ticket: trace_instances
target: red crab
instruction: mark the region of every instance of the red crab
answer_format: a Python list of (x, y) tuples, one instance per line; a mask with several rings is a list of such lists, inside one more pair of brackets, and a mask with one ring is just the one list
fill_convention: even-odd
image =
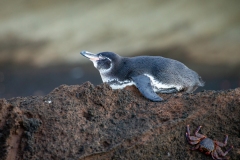
[(195, 136), (190, 136), (190, 132), (189, 125), (187, 125), (187, 129), (186, 136), (189, 143), (193, 145), (198, 144), (191, 150), (201, 150), (199, 151), (206, 153), (204, 154), (211, 155), (214, 160), (220, 160), (224, 159), (224, 156), (234, 147), (232, 146), (225, 152), (224, 153), (220, 147), (223, 147), (227, 145), (228, 135), (226, 135), (226, 137), (224, 141), (224, 143), (212, 140), (212, 139), (206, 137), (206, 136), (199, 133), (198, 133), (200, 129), (203, 126), (199, 126), (195, 132)]

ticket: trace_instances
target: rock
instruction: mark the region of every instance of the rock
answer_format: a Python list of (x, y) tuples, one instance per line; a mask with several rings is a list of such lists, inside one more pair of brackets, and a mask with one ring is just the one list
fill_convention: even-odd
[(194, 147), (187, 143), (185, 136), (186, 129), (186, 125), (190, 124), (192, 133), (199, 125), (203, 125), (201, 132), (210, 138), (222, 141), (227, 133), (229, 137), (227, 148), (223, 148), (224, 152), (231, 144), (235, 148), (226, 156), (232, 159), (240, 159), (240, 88), (228, 91), (206, 91), (194, 94), (163, 94), (161, 95), (166, 101), (158, 103), (149, 101), (144, 98), (135, 87), (131, 86), (121, 90), (113, 90), (106, 84), (95, 86), (88, 82), (83, 84), (71, 86), (61, 85), (46, 96), (40, 97), (35, 96), (29, 97), (18, 97), (8, 100), (0, 99), (0, 159), (64, 159), (83, 159), (87, 160), (102, 159), (195, 159), (212, 159), (211, 157), (197, 151), (190, 151), (189, 148)]

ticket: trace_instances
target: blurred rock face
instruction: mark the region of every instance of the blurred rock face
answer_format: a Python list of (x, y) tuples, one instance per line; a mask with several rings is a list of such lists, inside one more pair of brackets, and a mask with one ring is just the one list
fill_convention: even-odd
[[(239, 23), (240, 19), (239, 1), (186, 1), (173, 2), (169, 1), (137, 1), (133, 2), (112, 1), (108, 0), (99, 2), (91, 2), (86, 0), (80, 1), (27, 1), (23, 0), (18, 2), (2, 1), (0, 7), (0, 63), (6, 63), (10, 62), (20, 64), (28, 63), (37, 66), (41, 66), (64, 63), (76, 63), (83, 59), (78, 54), (81, 50), (86, 49), (95, 52), (110, 50), (124, 55), (136, 54), (141, 51), (148, 51), (154, 49), (170, 48), (173, 46), (180, 46), (189, 52), (190, 61), (214, 65), (223, 64), (234, 66), (240, 63), (239, 53), (240, 31)], [(151, 53), (146, 52), (145, 54), (151, 55)]]

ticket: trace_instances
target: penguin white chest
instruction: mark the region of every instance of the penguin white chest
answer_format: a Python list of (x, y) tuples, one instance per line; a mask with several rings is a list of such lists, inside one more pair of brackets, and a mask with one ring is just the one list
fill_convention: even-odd
[(126, 87), (127, 86), (135, 85), (136, 84), (132, 81), (128, 80), (121, 81), (116, 78), (108, 76), (106, 76), (103, 74), (101, 74), (102, 81), (108, 83), (112, 89), (122, 89)]
[(132, 81), (118, 81), (117, 83), (113, 83), (113, 84), (110, 83), (111, 88), (114, 89), (122, 89), (126, 87), (127, 86), (135, 85), (136, 84)]

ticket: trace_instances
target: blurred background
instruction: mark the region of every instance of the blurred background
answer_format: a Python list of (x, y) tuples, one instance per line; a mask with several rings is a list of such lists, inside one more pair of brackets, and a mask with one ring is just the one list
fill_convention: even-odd
[(96, 53), (104, 51), (111, 51), (124, 56), (151, 55), (157, 55), (175, 59), (184, 63), (190, 68), (198, 72), (206, 83), (205, 87), (199, 89), (216, 90), (223, 90), (233, 88), (240, 87), (240, 1), (236, 0), (226, 1), (227, 0), (210, 1), (204, 0), (198, 1), (184, 0), (180, 1), (156, 0), (141, 0), (121, 1), (103, 0), (99, 1), (85, 0), (57, 0), (53, 1), (43, 0), (39, 1), (23, 0), (14, 1), (8, 0), (0, 0), (0, 98), (9, 98), (17, 96), (43, 95), (47, 94), (55, 88), (62, 84), (72, 85), (81, 84), (88, 81), (96, 85), (102, 83), (98, 72), (93, 66), (91, 62), (79, 54), (81, 50), (87, 50)]

